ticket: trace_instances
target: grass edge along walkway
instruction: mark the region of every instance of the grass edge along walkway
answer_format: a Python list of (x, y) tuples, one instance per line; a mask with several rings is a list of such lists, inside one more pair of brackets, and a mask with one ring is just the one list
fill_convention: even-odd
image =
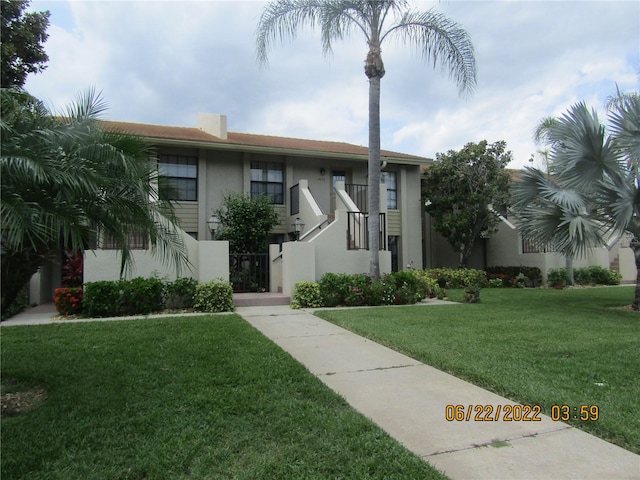
[(306, 369), (237, 315), (213, 315), (198, 317), (48, 325), (2, 329), (2, 380), (15, 379), (19, 384), (44, 386), (48, 398), (41, 407), (17, 417), (2, 417), (2, 478), (59, 479), (74, 478), (366, 478), (446, 478), (356, 411)]
[[(628, 305), (633, 297), (633, 287), (604, 287), (596, 288), (559, 290), (545, 289), (486, 289), (481, 292), (481, 303), (440, 306), (383, 307), (363, 309), (319, 310), (315, 315), (427, 364), (522, 404), (541, 405), (544, 413), (550, 415), (552, 405), (568, 405), (572, 416), (584, 405), (598, 407), (598, 421), (586, 421), (570, 418), (568, 423), (635, 453), (640, 453), (640, 385), (637, 379), (640, 363), (637, 349), (640, 338), (640, 317), (637, 312), (624, 310), (621, 306)], [(458, 301), (462, 296), (462, 291), (452, 291), (449, 296)]]

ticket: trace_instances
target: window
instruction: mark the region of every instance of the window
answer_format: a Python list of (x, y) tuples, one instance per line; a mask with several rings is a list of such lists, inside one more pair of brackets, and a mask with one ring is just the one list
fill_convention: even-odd
[(387, 209), (397, 209), (397, 176), (396, 172), (384, 171), (386, 172), (381, 172), (381, 181), (386, 185), (387, 189)]
[(163, 200), (185, 201), (197, 201), (197, 165), (198, 161), (197, 157), (192, 156), (172, 155), (159, 155), (158, 166), (159, 174), (165, 177), (166, 182), (160, 186), (160, 195)]
[(284, 204), (284, 177), (283, 164), (274, 162), (251, 162), (251, 197), (257, 197), (263, 194), (269, 197), (273, 204)]
[[(128, 233), (127, 244), (131, 250), (149, 250), (149, 238), (147, 235), (143, 235), (139, 233), (130, 232)], [(101, 248), (106, 250), (110, 250), (119, 249), (118, 244), (112, 236), (105, 234), (103, 237)]]

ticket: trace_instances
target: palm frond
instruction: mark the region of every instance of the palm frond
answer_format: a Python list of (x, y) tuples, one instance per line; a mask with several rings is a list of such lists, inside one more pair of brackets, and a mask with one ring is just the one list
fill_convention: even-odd
[[(268, 51), (276, 40), (282, 41), (295, 39), (299, 30), (305, 26), (312, 27), (320, 23), (322, 11), (325, 3), (321, 0), (279, 0), (268, 3), (260, 18), (256, 32), (257, 59), (261, 65), (268, 65)], [(330, 45), (323, 48), (326, 53), (330, 52)]]
[(406, 44), (410, 44), (420, 51), (426, 61), (432, 63), (435, 68), (439, 62), (443, 71), (447, 71), (458, 86), (461, 93), (474, 91), (476, 84), (476, 68), (474, 48), (469, 35), (464, 28), (449, 18), (433, 10), (424, 12), (408, 11), (383, 35), (383, 39), (391, 35), (395, 36)]
[(603, 178), (607, 176), (618, 175), (620, 171), (620, 159), (613, 146), (610, 138), (606, 137), (604, 126), (600, 124), (596, 111), (590, 111), (584, 103), (580, 102), (569, 109), (559, 120), (557, 126), (552, 128), (553, 134), (559, 141), (553, 146), (551, 154), (550, 172), (562, 179), (562, 183), (572, 188), (588, 189)]
[(636, 176), (640, 176), (640, 95), (636, 93), (637, 94), (621, 97), (616, 105), (616, 109), (609, 113), (612, 134), (615, 138), (615, 142), (616, 146), (622, 153), (627, 160), (627, 166), (635, 171)]

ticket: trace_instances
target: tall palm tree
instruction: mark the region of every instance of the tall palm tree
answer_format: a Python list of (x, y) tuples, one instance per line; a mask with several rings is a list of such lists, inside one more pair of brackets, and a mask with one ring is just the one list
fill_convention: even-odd
[(550, 123), (545, 134), (550, 146), (549, 175), (537, 169), (527, 167), (514, 187), (514, 208), (523, 236), (543, 245), (552, 243), (563, 255), (572, 257), (584, 255), (591, 248), (605, 245), (627, 233), (632, 236), (631, 245), (634, 251), (638, 274), (633, 308), (637, 310), (640, 306), (640, 183), (638, 166), (640, 162), (640, 96), (630, 95), (611, 105), (610, 115), (611, 133), (607, 134), (596, 113), (581, 102), (573, 106), (555, 122)]
[(369, 222), (368, 229), (370, 256), (370, 276), (379, 277), (379, 233), (380, 135), (380, 94), (381, 80), (385, 73), (381, 47), (386, 38), (395, 38), (415, 46), (428, 61), (441, 64), (458, 86), (461, 92), (473, 90), (476, 82), (476, 71), (474, 50), (469, 35), (461, 26), (433, 10), (422, 12), (410, 10), (407, 0), (276, 0), (267, 5), (259, 21), (257, 32), (257, 50), (259, 62), (266, 64), (268, 50), (274, 41), (287, 37), (294, 39), (297, 29), (306, 25), (320, 27), (324, 54), (331, 53), (333, 41), (342, 39), (354, 30), (359, 30), (364, 36), (368, 47), (364, 70), (369, 82), (369, 144), (368, 167)]
[(2, 186), (0, 208), (2, 235), (1, 239), (2, 313), (9, 306), (33, 274), (62, 248), (78, 251), (93, 245), (99, 236), (107, 236), (121, 252), (121, 274), (125, 274), (132, 265), (132, 254), (128, 241), (131, 235), (148, 238), (152, 249), (165, 261), (174, 264), (178, 271), (188, 263), (186, 251), (176, 228), (174, 211), (169, 203), (157, 200), (157, 170), (150, 160), (150, 148), (141, 138), (121, 133), (111, 133), (100, 130), (97, 118), (105, 108), (104, 102), (92, 90), (80, 97), (61, 115), (53, 116), (39, 100), (21, 91), (2, 89), (0, 130), (2, 146), (0, 170)]

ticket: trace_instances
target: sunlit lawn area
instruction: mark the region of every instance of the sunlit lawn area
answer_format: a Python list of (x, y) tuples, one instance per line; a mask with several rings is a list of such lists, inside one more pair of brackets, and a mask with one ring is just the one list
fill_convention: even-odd
[(196, 479), (373, 478), (445, 478), (358, 413), (278, 347), (236, 315), (212, 316), (2, 328), (2, 381), (17, 380), (20, 386), (41, 386), (47, 390), (47, 400), (35, 410), (13, 417), (3, 415), (1, 429), (1, 479)]
[[(552, 404), (579, 407), (583, 405), (599, 405), (599, 419), (593, 422), (571, 421), (574, 425), (635, 452), (640, 454), (640, 314), (619, 308), (633, 301), (633, 287), (624, 286), (565, 290), (539, 289), (486, 289), (481, 291), (481, 303), (440, 306), (383, 307), (372, 309), (328, 310), (317, 312), (319, 316), (426, 363), (521, 403), (542, 406), (543, 412), (549, 415)], [(455, 300), (462, 299), (463, 291), (450, 291), (450, 297)]]

